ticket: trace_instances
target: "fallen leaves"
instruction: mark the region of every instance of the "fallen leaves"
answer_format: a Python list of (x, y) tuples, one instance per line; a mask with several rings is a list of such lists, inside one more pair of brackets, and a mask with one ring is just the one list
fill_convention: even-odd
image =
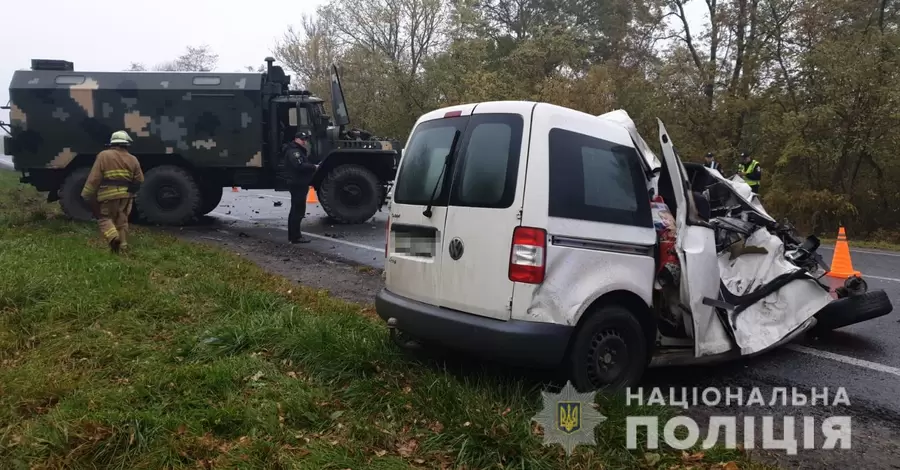
[(683, 451), (682, 454), (682, 462), (697, 462), (702, 461), (705, 456), (705, 452), (698, 452), (693, 454), (689, 454)]
[(409, 457), (415, 452), (418, 447), (418, 441), (414, 439), (409, 440), (401, 443), (397, 446), (397, 450), (400, 456), (405, 457)]

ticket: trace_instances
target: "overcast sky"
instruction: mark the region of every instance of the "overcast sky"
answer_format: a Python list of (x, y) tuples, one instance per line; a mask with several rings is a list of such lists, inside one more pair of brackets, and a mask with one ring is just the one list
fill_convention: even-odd
[[(117, 71), (126, 69), (131, 62), (141, 62), (149, 66), (176, 58), (190, 45), (208, 44), (219, 56), (218, 71), (233, 72), (247, 65), (260, 66), (289, 25), (300, 26), (302, 13), (311, 12), (327, 0), (268, 0), (257, 2), (236, 2), (232, 0), (155, 0), (148, 2), (133, 2), (118, 0), (92, 0), (77, 2), (62, 0), (0, 0), (3, 21), (0, 28), (0, 104), (7, 105), (9, 84), (14, 70), (30, 68), (30, 60), (35, 58), (68, 60), (74, 62), (75, 70)], [(696, 1), (689, 5), (690, 15), (703, 22), (703, 2)], [(0, 120), (8, 122), (8, 111), (0, 109)]]

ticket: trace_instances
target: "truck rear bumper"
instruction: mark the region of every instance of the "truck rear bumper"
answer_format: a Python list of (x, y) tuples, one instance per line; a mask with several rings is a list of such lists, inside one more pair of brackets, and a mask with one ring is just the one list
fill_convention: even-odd
[(378, 315), (398, 329), (418, 339), (439, 344), (446, 347), (474, 353), (487, 359), (497, 359), (526, 366), (548, 368), (557, 367), (564, 358), (574, 327), (556, 324), (513, 320), (503, 321), (438, 307), (410, 299), (383, 289), (377, 294), (375, 304)]

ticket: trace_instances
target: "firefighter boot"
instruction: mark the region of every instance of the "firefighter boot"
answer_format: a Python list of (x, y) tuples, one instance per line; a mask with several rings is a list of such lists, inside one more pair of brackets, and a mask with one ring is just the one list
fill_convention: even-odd
[(121, 243), (120, 239), (117, 237), (109, 241), (109, 245), (110, 249), (113, 254), (118, 254), (120, 253)]

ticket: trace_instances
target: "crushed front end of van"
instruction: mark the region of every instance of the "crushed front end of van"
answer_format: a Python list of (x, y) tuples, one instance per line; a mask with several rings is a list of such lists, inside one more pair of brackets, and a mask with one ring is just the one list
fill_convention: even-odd
[(738, 350), (742, 356), (758, 354), (789, 341), (803, 332), (833, 330), (889, 314), (893, 307), (884, 290), (870, 290), (861, 276), (851, 276), (844, 280), (827, 276), (831, 269), (817, 251), (821, 242), (814, 236), (800, 238), (789, 221), (778, 222), (765, 211), (757, 195), (737, 176), (727, 180), (717, 171), (695, 164), (688, 164), (684, 166), (694, 184), (693, 191), (700, 192), (709, 205), (709, 223), (714, 230), (720, 281), (719, 298), (703, 300), (716, 310), (719, 328), (709, 328), (696, 338), (696, 358)]

